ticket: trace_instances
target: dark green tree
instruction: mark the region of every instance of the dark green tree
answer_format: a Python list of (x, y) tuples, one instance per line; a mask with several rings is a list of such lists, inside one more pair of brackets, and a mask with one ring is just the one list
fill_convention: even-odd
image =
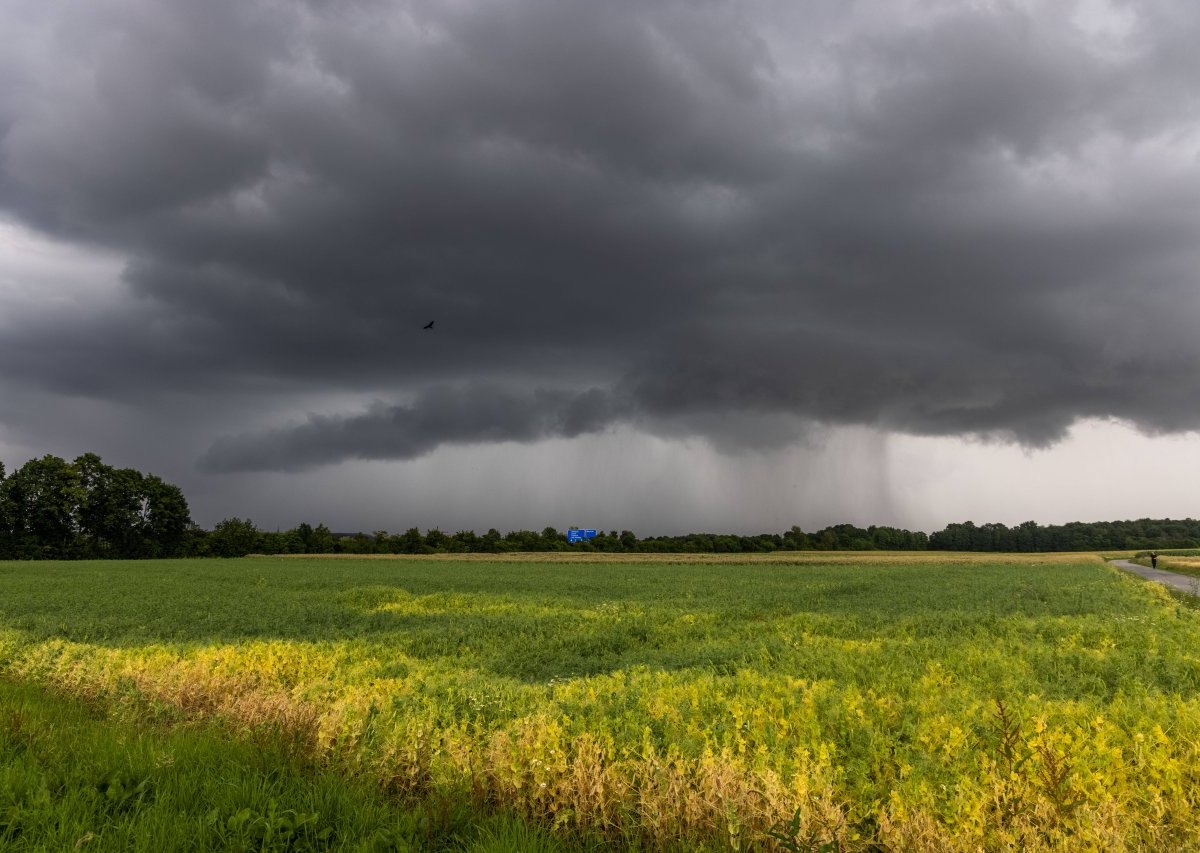
[(188, 504), (180, 488), (152, 474), (142, 478), (141, 524), (143, 537), (150, 545), (154, 557), (175, 557), (185, 555), (188, 531), (192, 523)]
[(480, 539), (474, 531), (470, 530), (460, 530), (451, 537), (450, 546), (451, 550), (457, 552), (475, 552), (480, 550)]
[(420, 553), (425, 545), (425, 540), (418, 528), (412, 527), (407, 530), (401, 537), (401, 548), (403, 553)]
[(226, 518), (217, 524), (208, 538), (209, 550), (212, 555), (222, 557), (238, 557), (245, 556), (254, 550), (258, 542), (258, 530), (250, 519), (234, 518)]
[(148, 508), (143, 475), (132, 469), (117, 469), (105, 464), (95, 453), (86, 453), (77, 458), (72, 464), (79, 477), (80, 494), (77, 518), (79, 538), (78, 545), (79, 556), (101, 558), (127, 558), (153, 556), (153, 544), (147, 540), (145, 518)]
[(494, 553), (500, 550), (501, 535), (496, 528), (491, 528), (481, 537), (480, 544), (480, 548), (483, 552)]
[(67, 559), (78, 556), (78, 522), (77, 513), (82, 493), (78, 474), (74, 467), (59, 457), (47, 455), (40, 459), (30, 460), (3, 481), (4, 500), (11, 515), (12, 543), (13, 556), (24, 559)]
[(330, 528), (323, 524), (319, 524), (312, 532), (312, 536), (311, 541), (306, 548), (306, 552), (316, 554), (333, 553), (334, 549), (335, 540)]
[(553, 526), (546, 526), (541, 533), (541, 542), (536, 546), (535, 550), (558, 550), (565, 549), (566, 544), (566, 535), (559, 533)]
[(438, 528), (432, 528), (426, 532), (424, 550), (436, 552), (440, 552), (445, 550), (450, 537)]
[(297, 526), (294, 532), (299, 539), (302, 545), (303, 553), (315, 553), (313, 550), (313, 542), (314, 530), (311, 525), (306, 522), (303, 522)]

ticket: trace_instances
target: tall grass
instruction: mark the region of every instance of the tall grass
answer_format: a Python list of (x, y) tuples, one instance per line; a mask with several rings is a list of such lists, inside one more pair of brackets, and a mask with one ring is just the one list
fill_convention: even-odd
[(40, 688), (0, 681), (0, 848), (6, 850), (164, 852), (175, 851), (412, 851), (438, 849), (461, 851), (551, 851), (564, 849), (546, 834), (509, 817), (480, 817), (460, 809), (401, 808), (372, 786), (348, 785), (345, 777), (292, 752), (285, 737), (240, 740), (218, 724), (188, 724), (127, 705), (106, 709), (49, 693)]

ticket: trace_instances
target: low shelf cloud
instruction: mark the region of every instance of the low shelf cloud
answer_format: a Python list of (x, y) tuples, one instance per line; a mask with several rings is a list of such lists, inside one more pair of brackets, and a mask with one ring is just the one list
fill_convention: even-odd
[(374, 405), (361, 414), (346, 416), (312, 416), (295, 426), (223, 437), (214, 442), (201, 459), (201, 468), (215, 472), (250, 471), (297, 471), (353, 459), (408, 460), (423, 456), (444, 444), (474, 444), (508, 442), (530, 443), (553, 438), (573, 438), (607, 428), (616, 422), (619, 415), (607, 395), (595, 388), (578, 394), (540, 392), (528, 395), (501, 392), (488, 386), (458, 389), (439, 387), (420, 394), (411, 405)]
[[(770, 452), (839, 429), (1005, 443), (1049, 453), (1079, 424), (1118, 421), (1152, 437), (1200, 429), (1200, 177), (1199, 10), (1187, 2), (803, 3), (372, 2), (320, 3), (112, 0), (71, 7), (17, 0), (0, 17), (0, 400), (2, 446), (72, 454), (93, 448), (140, 468), (138, 431), (173, 436), (152, 444), (177, 481), (214, 497), (236, 472), (299, 472), (361, 460), (409, 461), (473, 445), (530, 445), (630, 429), (666, 442), (706, 442), (721, 453)], [(87, 417), (62, 418), (91, 408), (131, 427), (89, 436)], [(487, 524), (483, 497), (458, 522)]]

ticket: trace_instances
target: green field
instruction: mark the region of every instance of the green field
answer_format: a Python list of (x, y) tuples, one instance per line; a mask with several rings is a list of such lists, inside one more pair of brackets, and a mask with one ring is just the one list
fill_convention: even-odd
[(1200, 836), (1200, 613), (1086, 555), (841, 555), (825, 553), (730, 559), (553, 557), (382, 559), (253, 558), (229, 561), (0, 563), (0, 675), (141, 713), (216, 720), (245, 739), (281, 737), (311, 764), (382, 791), (403, 809), (433, 802), (469, 809), (482, 824), (503, 813), (570, 844), (605, 842), (632, 847), (843, 849), (1195, 849)]
[(216, 721), (183, 721), (166, 709), (137, 708), (125, 703), (107, 706), (54, 695), (38, 687), (0, 682), (0, 848), (9, 851), (154, 851), (213, 851), (217, 853), (336, 850), (376, 853), (438, 849), (475, 853), (521, 850), (527, 853), (565, 853), (567, 847), (544, 831), (503, 815), (478, 815), (465, 803), (396, 803), (374, 785), (347, 782), (344, 774), (315, 763), (309, 755), (296, 752), (284, 734), (241, 738)]

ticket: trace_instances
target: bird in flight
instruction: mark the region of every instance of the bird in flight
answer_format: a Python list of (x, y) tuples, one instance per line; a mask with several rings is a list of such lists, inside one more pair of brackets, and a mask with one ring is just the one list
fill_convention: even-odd
[(426, 324), (423, 328), (425, 330), (429, 330), (433, 329), (434, 323), (436, 321), (431, 321)]

